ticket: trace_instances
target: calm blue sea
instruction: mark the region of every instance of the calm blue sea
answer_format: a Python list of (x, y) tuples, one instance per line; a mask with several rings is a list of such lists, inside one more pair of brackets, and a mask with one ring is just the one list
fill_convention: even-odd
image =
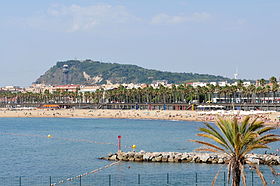
[[(108, 153), (117, 151), (117, 136), (122, 135), (122, 141), (123, 151), (131, 150), (129, 146), (134, 144), (137, 145), (136, 151), (165, 151), (188, 152), (193, 151), (198, 145), (186, 140), (191, 139), (199, 139), (195, 135), (199, 126), (203, 126), (201, 122), (171, 121), (149, 120), (117, 119), (86, 119), (54, 118), (0, 118), (0, 147), (1, 151), (0, 158), (0, 177), (27, 176), (63, 176), (78, 175), (96, 169), (112, 162), (96, 159), (99, 157), (107, 155)], [(222, 165), (197, 164), (163, 163), (134, 163), (124, 162), (120, 164), (104, 170), (97, 174), (130, 174), (181, 173), (196, 172), (205, 173), (217, 171)], [(274, 143), (270, 152), (275, 152), (275, 148), (279, 148), (279, 143)], [(47, 138), (49, 133), (54, 138)], [(95, 141), (99, 143), (92, 143), (88, 141)], [(111, 144), (98, 144), (100, 143), (113, 143)], [(275, 132), (280, 134), (279, 129)]]

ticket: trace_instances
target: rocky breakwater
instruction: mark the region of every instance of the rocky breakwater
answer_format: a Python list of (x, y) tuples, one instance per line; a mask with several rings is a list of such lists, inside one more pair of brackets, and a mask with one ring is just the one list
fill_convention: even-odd
[[(172, 152), (147, 152), (141, 151), (139, 152), (120, 152), (113, 154), (108, 154), (108, 156), (99, 158), (100, 159), (114, 161), (123, 161), (146, 162), (160, 162), (181, 163), (198, 163), (221, 164), (226, 164), (229, 158), (226, 154), (212, 153), (198, 153), (192, 152), (188, 153)], [(253, 162), (251, 163), (261, 164), (280, 165), (280, 156), (267, 154), (247, 154), (246, 157), (246, 163)]]

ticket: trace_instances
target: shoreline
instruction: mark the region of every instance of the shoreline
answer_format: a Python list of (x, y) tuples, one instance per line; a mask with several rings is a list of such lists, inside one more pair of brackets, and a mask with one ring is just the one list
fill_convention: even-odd
[(247, 115), (249, 115), (253, 118), (258, 118), (263, 121), (267, 124), (273, 125), (280, 126), (280, 119), (279, 121), (280, 112), (262, 112), (258, 111), (252, 112), (229, 111), (199, 111), (177, 110), (122, 110), (100, 109), (96, 110), (92, 109), (68, 109), (48, 110), (44, 109), (24, 110), (18, 110), (0, 109), (0, 118), (93, 118), (128, 119), (144, 119), (155, 120), (186, 121), (209, 122), (215, 122), (217, 118), (221, 117), (230, 118), (236, 117), (240, 120)]

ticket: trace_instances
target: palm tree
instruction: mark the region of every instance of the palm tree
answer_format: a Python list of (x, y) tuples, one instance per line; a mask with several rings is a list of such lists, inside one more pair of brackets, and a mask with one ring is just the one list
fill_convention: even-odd
[[(269, 94), (271, 90), (271, 88), (268, 84), (267, 86), (266, 84), (264, 92), (265, 96), (264, 100), (268, 102), (269, 104), (269, 102), (270, 98), (269, 100), (270, 95)], [(266, 99), (267, 96), (268, 99)]]
[(253, 96), (256, 92), (256, 86), (252, 85), (249, 85), (247, 88), (248, 95), (249, 95), (248, 99), (250, 100), (248, 100), (251, 104), (253, 102), (254, 104), (256, 100), (253, 98)]
[(279, 87), (279, 85), (277, 83), (277, 78), (273, 76), (269, 79), (271, 86), (271, 91), (273, 95), (273, 99), (272, 102), (276, 101), (275, 100), (275, 94), (277, 91)]
[(277, 78), (273, 76), (269, 79), (269, 80), (271, 84), (276, 84), (277, 82)]
[(264, 87), (266, 83), (266, 80), (262, 78), (262, 79), (259, 80), (259, 82), (262, 88), (263, 87)]
[[(246, 159), (246, 154), (256, 149), (269, 148), (267, 144), (272, 143), (270, 142), (280, 141), (280, 136), (273, 134), (263, 134), (275, 129), (274, 127), (264, 125), (262, 121), (255, 120), (251, 120), (248, 115), (240, 124), (236, 118), (231, 120), (223, 119), (221, 118), (217, 120), (214, 126), (205, 122), (205, 127), (199, 128), (202, 133), (197, 134), (198, 136), (205, 137), (217, 143), (217, 145), (210, 142), (206, 142), (198, 140), (190, 140), (192, 141), (207, 146), (196, 150), (202, 151), (217, 152), (226, 153), (229, 159), (228, 164), (228, 182), (232, 176), (232, 186), (240, 186), (241, 176), (243, 185), (246, 185), (246, 176), (244, 171)], [(258, 167), (251, 163), (250, 164), (256, 171), (258, 175), (261, 179), (264, 185), (266, 185), (266, 181)], [(212, 183), (215, 184), (215, 178)]]

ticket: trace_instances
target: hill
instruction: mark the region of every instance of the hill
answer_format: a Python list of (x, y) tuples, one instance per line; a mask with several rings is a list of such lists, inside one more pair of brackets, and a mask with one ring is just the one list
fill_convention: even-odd
[(165, 72), (157, 70), (146, 69), (135, 65), (120, 64), (114, 63), (105, 63), (97, 61), (87, 60), (83, 61), (75, 60), (70, 60), (62, 62), (57, 62), (57, 64), (49, 69), (45, 74), (40, 76), (35, 82), (37, 84), (48, 84), (52, 85), (65, 84), (83, 84), (87, 85), (92, 84), (104, 84), (109, 82), (112, 83), (147, 83), (149, 84), (157, 80), (166, 80), (170, 83), (180, 83), (196, 81), (210, 82), (211, 81), (231, 81), (231, 79), (220, 76), (209, 75), (207, 74), (187, 73), (183, 73)]

